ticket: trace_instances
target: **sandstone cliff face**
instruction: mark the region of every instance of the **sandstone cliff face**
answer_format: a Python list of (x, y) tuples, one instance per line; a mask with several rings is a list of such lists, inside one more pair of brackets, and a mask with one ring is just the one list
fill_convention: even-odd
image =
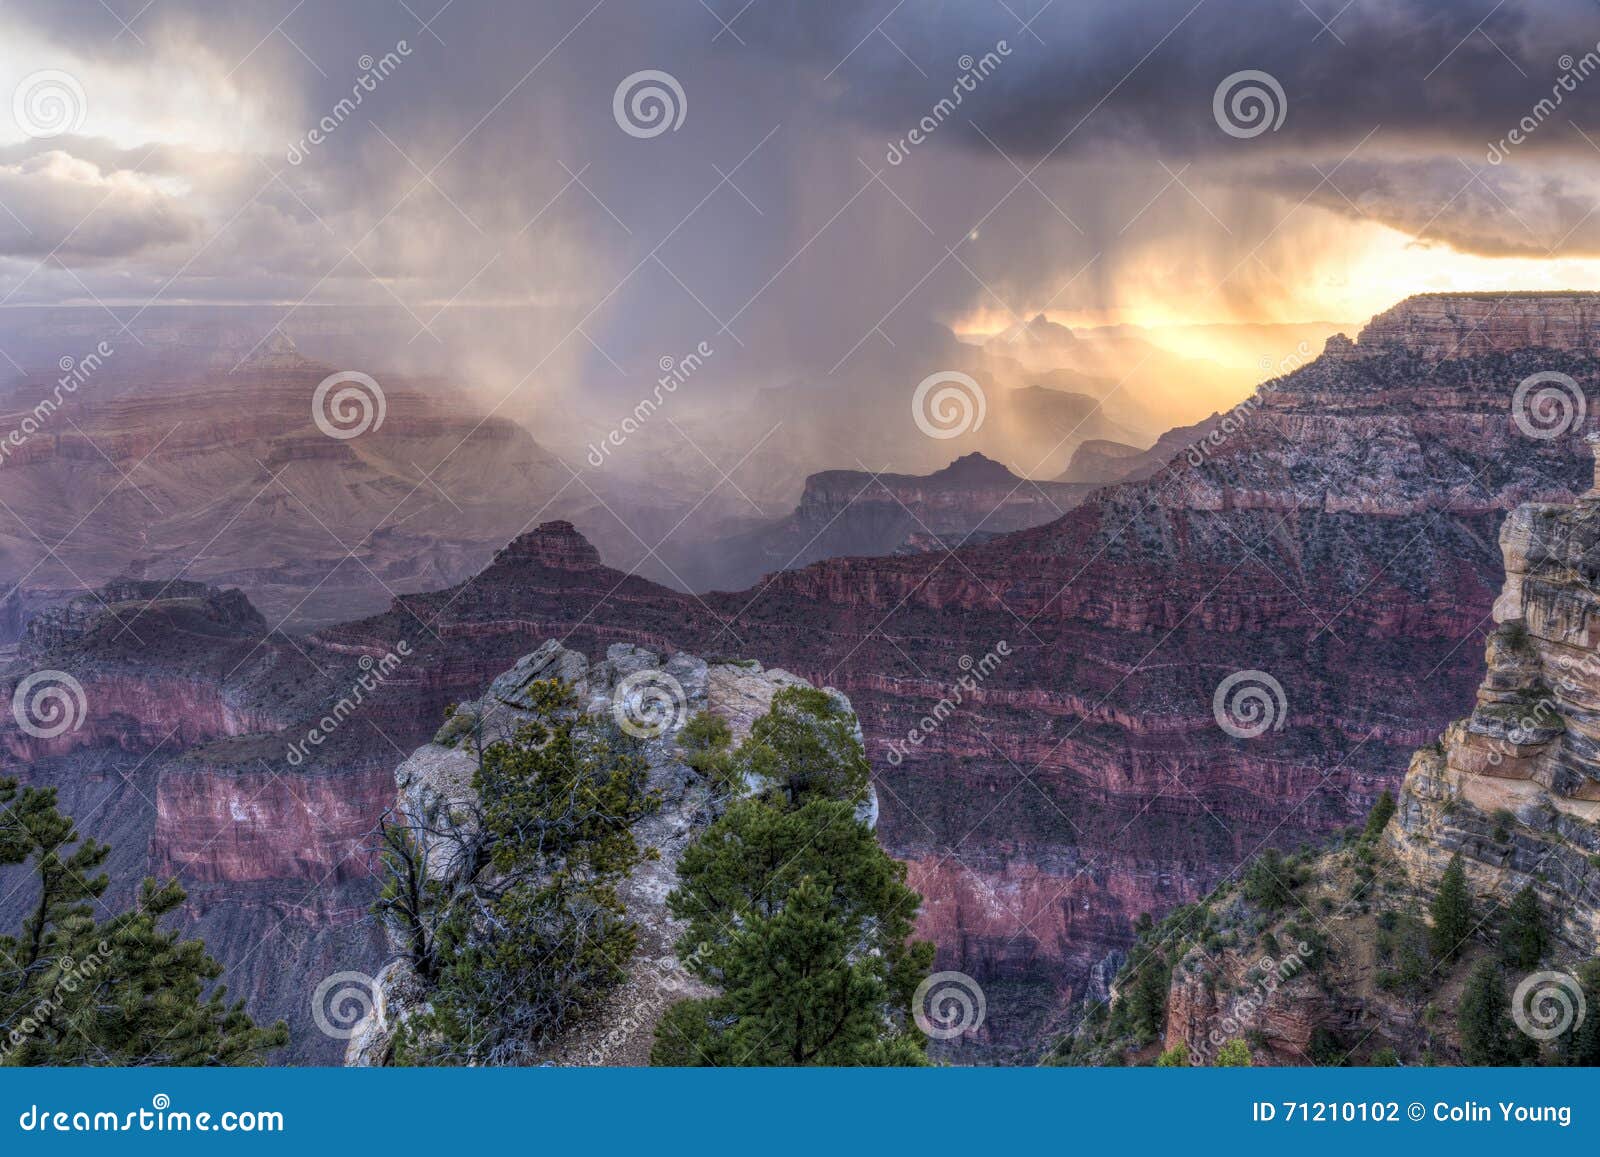
[(1489, 353), (1534, 348), (1593, 356), (1600, 353), (1600, 293), (1558, 293), (1474, 294), (1444, 294), (1416, 296), (1373, 318), (1360, 336), (1357, 344), (1367, 350), (1406, 351), (1428, 359), (1470, 358)]
[[(1400, 875), (1380, 888), (1351, 876), (1345, 854), (1332, 852), (1312, 864), (1312, 888), (1297, 901), (1306, 912), (1316, 912), (1329, 957), (1316, 977), (1305, 967), (1263, 986), (1268, 962), (1233, 947), (1193, 951), (1173, 970), (1164, 1045), (1185, 1044), (1194, 1060), (1210, 1058), (1225, 1039), (1250, 1037), (1257, 1060), (1289, 1064), (1313, 1063), (1313, 1037), (1320, 1031), (1356, 1045), (1363, 1057), (1385, 1043), (1412, 1057), (1422, 1041), (1436, 1061), (1455, 1056), (1452, 1017), (1426, 1018), (1422, 1003), (1374, 985), (1376, 925), (1368, 907), (1382, 904), (1423, 913), (1451, 859), (1459, 854), (1482, 921), (1476, 935), (1491, 939), (1500, 914), (1525, 887), (1534, 889), (1560, 959), (1589, 959), (1600, 946), (1600, 749), (1595, 740), (1600, 671), (1600, 492), (1590, 491), (1573, 504), (1532, 503), (1512, 510), (1500, 533), (1507, 578), (1492, 611), (1498, 625), (1487, 640), (1485, 670), (1471, 714), (1446, 726), (1439, 741), (1414, 752), (1383, 842)], [(1429, 1003), (1447, 1015), (1461, 979), (1435, 968), (1444, 985)], [(1249, 914), (1234, 912), (1230, 923), (1247, 927)]]
[(1590, 492), (1573, 505), (1538, 504), (1520, 507), (1507, 518), (1501, 537), (1507, 580), (1493, 611), (1498, 626), (1487, 647), (1487, 668), (1472, 715), (1449, 726), (1440, 744), (1417, 752), (1407, 773), (1390, 843), (1418, 881), (1434, 881), (1458, 851), (1476, 892), (1488, 903), (1501, 906), (1529, 884), (1556, 916), (1555, 932), (1574, 952), (1593, 953), (1600, 942), (1600, 760), (1600, 493)]

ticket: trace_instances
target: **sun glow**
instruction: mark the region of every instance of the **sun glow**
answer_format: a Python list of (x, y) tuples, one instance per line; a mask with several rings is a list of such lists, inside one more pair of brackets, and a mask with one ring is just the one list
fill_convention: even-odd
[[(1462, 252), (1442, 243), (1421, 240), (1393, 227), (1362, 222), (1308, 235), (1303, 244), (1281, 247), (1258, 263), (1253, 256), (1240, 263), (1222, 287), (1192, 255), (1144, 252), (1117, 266), (1114, 301), (1105, 307), (1044, 309), (1047, 319), (1077, 330), (1105, 326), (1136, 326), (1155, 331), (1201, 326), (1297, 325), (1330, 320), (1358, 325), (1410, 295), (1426, 293), (1600, 289), (1600, 257), (1487, 256)], [(952, 320), (951, 329), (964, 340), (979, 341), (1008, 329), (1037, 311), (1019, 307), (1015, 312), (983, 306)], [(1208, 356), (1199, 337), (1193, 354)]]

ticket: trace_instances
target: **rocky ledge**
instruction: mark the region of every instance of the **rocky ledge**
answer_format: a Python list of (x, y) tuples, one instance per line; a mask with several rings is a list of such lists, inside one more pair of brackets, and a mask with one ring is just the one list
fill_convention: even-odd
[(1473, 293), (1469, 294), (1432, 294), (1413, 296), (1373, 318), (1360, 334), (1356, 348), (1363, 353), (1409, 352), (1430, 360), (1465, 358), (1519, 349), (1540, 348), (1593, 355), (1600, 354), (1600, 293)]
[[(460, 704), (432, 741), (419, 748), (396, 769), (397, 807), (416, 827), (439, 828), (470, 812), (477, 759), (470, 737), (480, 734), (490, 741), (511, 734), (530, 714), (529, 690), (535, 682), (556, 679), (573, 689), (580, 710), (605, 722), (648, 716), (655, 734), (642, 740), (640, 752), (648, 767), (648, 788), (660, 794), (661, 807), (638, 822), (633, 829), (640, 846), (656, 853), (642, 862), (619, 891), (638, 930), (638, 945), (628, 977), (600, 1018), (574, 1029), (545, 1059), (563, 1065), (646, 1065), (657, 1019), (672, 1002), (709, 994), (682, 966), (673, 952), (683, 926), (667, 912), (667, 896), (677, 884), (677, 865), (684, 850), (715, 817), (710, 785), (682, 761), (678, 738), (688, 720), (705, 710), (727, 721), (735, 744), (743, 740), (782, 688), (813, 685), (782, 668), (763, 669), (755, 660), (706, 659), (681, 651), (669, 656), (631, 644), (614, 644), (598, 664), (552, 638), (494, 680), (481, 699)], [(419, 1009), (426, 997), (404, 957), (396, 956), (377, 974), (372, 1009), (347, 1043), (346, 1065), (382, 1065), (388, 1057), (396, 1028)], [(871, 792), (857, 814), (871, 825), (877, 821), (877, 796)], [(435, 874), (446, 875), (456, 867), (443, 857), (432, 858)], [(825, 689), (844, 709), (854, 712), (843, 693)]]
[(179, 580), (116, 579), (99, 588), (38, 612), (26, 625), (25, 647), (34, 654), (72, 643), (108, 619), (125, 620), (156, 610), (184, 619), (191, 629), (206, 633), (245, 632), (266, 633), (266, 622), (239, 589), (221, 589), (204, 583)]

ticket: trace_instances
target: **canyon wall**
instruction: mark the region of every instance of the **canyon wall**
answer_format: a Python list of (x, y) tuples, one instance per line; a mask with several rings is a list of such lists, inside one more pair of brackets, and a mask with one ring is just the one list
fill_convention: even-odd
[[(279, 1000), (267, 966), (305, 981), (331, 962), (318, 912), (357, 913), (367, 887), (354, 869), (321, 887), (314, 873), (348, 856), (353, 810), (323, 830), (285, 822), (280, 837), (325, 845), (261, 859), (231, 849), (207, 867), (200, 853), (235, 791), (200, 787), (209, 767), (263, 762), (310, 801), (309, 776), (377, 823), (376, 770), (426, 740), (450, 703), (469, 698), (546, 637), (595, 657), (615, 642), (771, 663), (848, 693), (861, 719), (882, 802), (880, 836), (925, 893), (923, 928), (939, 942), (941, 966), (972, 972), (990, 993), (989, 1020), (974, 1055), (1023, 1058), (1042, 1035), (1071, 1022), (1078, 998), (1103, 986), (1138, 917), (1198, 898), (1264, 845), (1315, 843), (1364, 814), (1383, 788), (1397, 789), (1413, 752), (1470, 707), (1480, 672), (1476, 654), (1504, 576), (1496, 538), (1506, 513), (1526, 502), (1567, 502), (1588, 487), (1592, 462), (1577, 427), (1530, 437), (1512, 409), (1520, 381), (1557, 371), (1592, 393), (1600, 374), (1587, 327), (1594, 300), (1527, 296), (1411, 299), (1200, 429), (1152, 477), (1103, 489), (1053, 522), (952, 551), (822, 561), (737, 592), (691, 597), (608, 567), (569, 522), (549, 522), (514, 540), (474, 578), (437, 592), (400, 595), (384, 613), (299, 637), (147, 632), (148, 611), (134, 624), (143, 642), (103, 630), (32, 655), (10, 676), (48, 665), (88, 678), (203, 679), (259, 734), (218, 737), (186, 754), (158, 744), (140, 776), (170, 777), (172, 806), (149, 857), (195, 878), (213, 931), (243, 991)], [(285, 765), (284, 748), (350, 690), (361, 661), (404, 642), (413, 652), (381, 691), (302, 767)], [(1224, 728), (1217, 689), (1235, 675), (1267, 675), (1278, 688), (1267, 727)], [(260, 952), (245, 943), (264, 909), (304, 914), (305, 957)], [(31, 753), (30, 776), (66, 776), (92, 748)], [(350, 968), (375, 967), (358, 917), (343, 917)], [(1004, 641), (1007, 654), (956, 700), (961, 681)]]

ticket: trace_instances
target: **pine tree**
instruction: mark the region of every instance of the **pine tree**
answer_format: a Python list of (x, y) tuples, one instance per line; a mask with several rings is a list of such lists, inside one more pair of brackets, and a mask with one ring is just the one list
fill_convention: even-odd
[(1439, 887), (1431, 906), (1430, 946), (1435, 957), (1442, 961), (1451, 961), (1457, 958), (1471, 935), (1474, 927), (1472, 904), (1461, 856), (1458, 851), (1453, 857), (1441, 878)]
[(683, 857), (679, 865), (680, 886), (668, 900), (673, 913), (689, 923), (677, 951), (692, 973), (722, 989), (721, 995), (676, 1005), (658, 1027), (652, 1062), (669, 1065), (842, 1065), (923, 1063), (921, 1037), (906, 1019), (912, 992), (931, 966), (932, 945), (908, 943), (920, 897), (904, 884), (905, 867), (887, 856), (849, 802), (816, 800), (789, 812), (757, 799), (737, 802)]
[(0, 958), (13, 965), (0, 976), (0, 1063), (19, 1065), (241, 1065), (262, 1063), (270, 1051), (287, 1043), (287, 1026), (257, 1027), (239, 1003), (227, 1004), (225, 987), (212, 984), (223, 971), (198, 940), (186, 940), (159, 926), (186, 898), (176, 882), (145, 881), (133, 909), (97, 919), (109, 878), (98, 872), (109, 854), (108, 846), (80, 837), (72, 821), (57, 810), (55, 789), (21, 788), (9, 779), (0, 783), (0, 865), (32, 864), (38, 897), (17, 935), (0, 936)]
[(1562, 1041), (1561, 1049), (1566, 1064), (1589, 1067), (1600, 1066), (1600, 960), (1590, 960), (1578, 967), (1577, 976), (1584, 1001), (1585, 1015)]
[(1156, 1063), (1156, 1067), (1189, 1067), (1189, 1058), (1186, 1044), (1181, 1040), (1169, 1049), (1159, 1054)]
[(1131, 1033), (1141, 1043), (1147, 1043), (1157, 1037), (1165, 1028), (1166, 1007), (1170, 984), (1170, 970), (1162, 954), (1153, 951), (1141, 963), (1128, 993), (1126, 1014)]
[(1537, 1057), (1536, 1042), (1517, 1030), (1509, 1014), (1509, 1001), (1500, 969), (1493, 962), (1485, 960), (1476, 965), (1470, 975), (1458, 1009), (1458, 1026), (1463, 1060), (1467, 1065), (1482, 1066), (1520, 1065)]
[(866, 787), (867, 765), (850, 716), (830, 696), (805, 687), (780, 692), (729, 762), (760, 795), (735, 801), (678, 862), (679, 886), (669, 898), (669, 909), (688, 925), (676, 949), (689, 971), (720, 990), (716, 996), (677, 1003), (658, 1022), (651, 1063), (662, 1065), (913, 1065), (926, 1063), (924, 1038), (911, 1023), (910, 998), (932, 965), (932, 945), (909, 940), (920, 897), (905, 884), (905, 867), (885, 854), (871, 829), (855, 813)]
[(1363, 842), (1374, 842), (1380, 837), (1384, 829), (1397, 810), (1396, 800), (1391, 792), (1385, 788), (1381, 793), (1368, 817), (1362, 835)]
[(375, 909), (395, 927), (419, 978), (428, 989), (430, 1012), (411, 1018), (397, 1041), (395, 1059), (405, 1064), (525, 1064), (566, 1029), (595, 1013), (625, 977), (637, 940), (616, 887), (644, 858), (631, 826), (659, 803), (645, 788), (646, 766), (631, 744), (607, 720), (578, 711), (571, 688), (549, 679), (530, 685), (527, 695), (532, 715), (513, 736), (477, 746), (476, 803), (464, 814), (428, 823), (416, 818), (385, 827), (382, 844), (387, 881)]
[(769, 711), (754, 722), (749, 736), (736, 755), (733, 763), (753, 785), (766, 785), (783, 796), (788, 807), (797, 807), (815, 798), (858, 802), (866, 795), (871, 771), (858, 735), (857, 719), (828, 693), (808, 686), (785, 687), (774, 696)]
[(1269, 847), (1253, 860), (1243, 879), (1243, 894), (1249, 902), (1269, 912), (1275, 912), (1287, 906), (1293, 898), (1293, 888), (1297, 880), (1296, 870), (1285, 861), (1278, 849)]
[(1548, 936), (1536, 893), (1530, 884), (1518, 892), (1506, 912), (1501, 929), (1501, 947), (1502, 955), (1508, 966), (1525, 970), (1535, 968), (1543, 957), (1548, 947)]

